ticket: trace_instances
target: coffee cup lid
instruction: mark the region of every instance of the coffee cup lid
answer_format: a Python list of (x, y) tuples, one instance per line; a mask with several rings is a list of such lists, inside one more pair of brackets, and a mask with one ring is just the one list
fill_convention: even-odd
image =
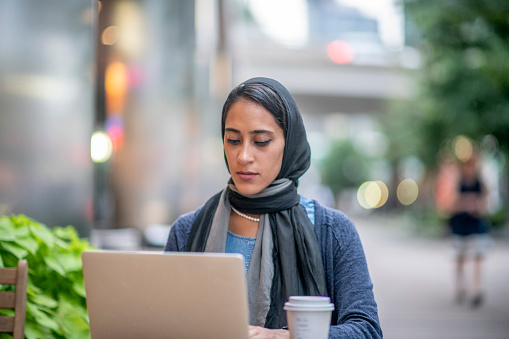
[(284, 310), (297, 311), (329, 311), (334, 310), (334, 304), (330, 302), (330, 298), (321, 296), (290, 296), (289, 301), (284, 304)]

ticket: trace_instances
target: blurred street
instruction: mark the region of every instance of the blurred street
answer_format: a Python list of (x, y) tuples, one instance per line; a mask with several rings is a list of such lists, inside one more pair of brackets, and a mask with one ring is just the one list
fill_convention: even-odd
[[(476, 309), (471, 308), (468, 299), (463, 305), (455, 304), (453, 279), (454, 269), (453, 252), (449, 240), (419, 237), (411, 234), (410, 229), (403, 218), (375, 217), (351, 217), (357, 227), (364, 246), (374, 286), (375, 296), (378, 303), (380, 319), (385, 338), (392, 339), (453, 339), (457, 338), (466, 339), (509, 339), (509, 242), (507, 238), (496, 239), (486, 259), (483, 274), (485, 297), (483, 305)], [(466, 273), (470, 273), (469, 266)]]

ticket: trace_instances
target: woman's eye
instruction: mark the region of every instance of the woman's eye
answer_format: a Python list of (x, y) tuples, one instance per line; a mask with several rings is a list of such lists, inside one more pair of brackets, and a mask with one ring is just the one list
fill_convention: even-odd
[(236, 145), (240, 143), (240, 140), (236, 139), (227, 139), (227, 142), (230, 144)]
[(272, 141), (270, 138), (269, 140), (263, 141), (257, 141), (254, 143), (258, 146), (266, 146)]

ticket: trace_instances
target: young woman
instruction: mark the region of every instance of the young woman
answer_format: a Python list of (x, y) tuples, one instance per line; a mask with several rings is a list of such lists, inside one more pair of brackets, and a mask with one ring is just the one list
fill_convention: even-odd
[(285, 87), (275, 80), (266, 78), (252, 78), (234, 88), (224, 104), (222, 115), (222, 131), (225, 159), (231, 178), (225, 189), (211, 198), (198, 210), (182, 216), (173, 224), (165, 249), (167, 251), (220, 252), (242, 253), (246, 263), (251, 338), (289, 338), (283, 305), (291, 295), (327, 295), (335, 305), (331, 322), (329, 338), (382, 338), (372, 286), (363, 249), (357, 232), (351, 221), (341, 212), (321, 206), (318, 202), (305, 198), (297, 193), (298, 180), (310, 166), (310, 150), (301, 116), (292, 97)]
[[(472, 300), (471, 305), (475, 307), (481, 306), (483, 299), (483, 293), (481, 276), (484, 259), (489, 249), (491, 240), (489, 233), (489, 224), (486, 216), (488, 191), (487, 193), (487, 188), (481, 178), (480, 169), (480, 154), (477, 149), (470, 159), (459, 163), (460, 175), (456, 195), (454, 202), (454, 213), (450, 219), (450, 223), (456, 254), (456, 301), (461, 304), (467, 296), (467, 287), (471, 287)], [(465, 270), (465, 265), (472, 254), (473, 272), (473, 278), (470, 285), (466, 283)]]

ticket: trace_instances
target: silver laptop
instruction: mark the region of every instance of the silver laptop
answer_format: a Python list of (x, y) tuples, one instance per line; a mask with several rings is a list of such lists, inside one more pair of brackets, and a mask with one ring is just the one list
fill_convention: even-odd
[(170, 252), (84, 251), (82, 256), (87, 305), (92, 339), (109, 338), (136, 338), (241, 339), (248, 339), (248, 311), (243, 256), (235, 254), (221, 254)]

